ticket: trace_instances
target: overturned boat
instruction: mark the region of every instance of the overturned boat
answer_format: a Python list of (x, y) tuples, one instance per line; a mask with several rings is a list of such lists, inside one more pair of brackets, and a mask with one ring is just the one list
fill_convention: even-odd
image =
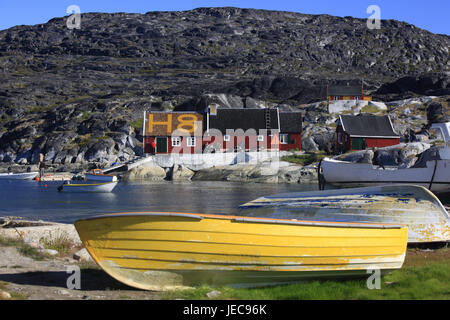
[(368, 269), (378, 269), (383, 273), (400, 268), (404, 262), (407, 240), (407, 227), (399, 225), (305, 221), (199, 214), (150, 212), (101, 215), (76, 221), (75, 225), (83, 244), (97, 264), (112, 277), (132, 287), (149, 290), (166, 290), (204, 284), (241, 286), (246, 287), (262, 286), (295, 282), (309, 278), (330, 277), (367, 276)]
[(439, 242), (450, 241), (450, 218), (449, 214), (437, 197), (424, 187), (411, 185), (386, 185), (378, 187), (369, 187), (280, 194), (262, 197), (240, 206), (241, 214), (245, 215), (306, 220), (372, 223), (381, 223), (402, 224), (408, 226), (408, 243)]
[(421, 157), (413, 167), (400, 169), (396, 167), (387, 167), (375, 165), (367, 163), (356, 163), (325, 158), (321, 162), (319, 168), (319, 181), (322, 186), (324, 182), (333, 184), (353, 186), (358, 185), (362, 186), (367, 185), (380, 185), (394, 183), (421, 185), (436, 193), (441, 194), (450, 193), (450, 122), (433, 124), (432, 127), (441, 131), (445, 144), (443, 147), (430, 149), (424, 152)]

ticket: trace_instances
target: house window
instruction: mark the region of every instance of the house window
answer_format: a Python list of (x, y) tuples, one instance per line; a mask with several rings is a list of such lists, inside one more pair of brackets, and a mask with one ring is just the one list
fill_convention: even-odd
[(190, 147), (195, 147), (196, 143), (196, 138), (194, 137), (188, 137), (187, 140), (187, 146)]
[(289, 135), (287, 134), (280, 134), (280, 143), (283, 144), (288, 144), (289, 142)]
[(230, 141), (230, 135), (224, 135), (224, 141)]
[(176, 147), (181, 146), (181, 138), (179, 137), (172, 137), (172, 147)]
[(335, 100), (340, 100), (340, 97), (339, 96), (335, 96), (334, 99)]
[(355, 100), (360, 100), (361, 97), (359, 96), (355, 96)]
[(257, 140), (259, 142), (265, 141), (264, 140), (264, 136), (262, 135), (258, 135)]

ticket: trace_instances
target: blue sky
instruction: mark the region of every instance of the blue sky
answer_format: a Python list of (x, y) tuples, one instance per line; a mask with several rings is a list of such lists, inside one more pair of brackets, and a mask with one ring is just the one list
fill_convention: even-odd
[(129, 0), (125, 1), (103, 0), (35, 0), (31, 1), (9, 0), (0, 0), (0, 30), (6, 29), (13, 26), (23, 24), (30, 25), (44, 23), (54, 17), (67, 16), (66, 9), (69, 5), (78, 5), (82, 12), (123, 12), (144, 13), (150, 11), (160, 11), (187, 10), (199, 7), (216, 7), (231, 6), (238, 7), (289, 11), (314, 14), (327, 14), (339, 16), (349, 16), (366, 18), (370, 15), (365, 12), (368, 6), (373, 4), (380, 6), (382, 19), (394, 19), (407, 22), (435, 33), (450, 34), (450, 20), (448, 16), (450, 9), (450, 0), (351, 0), (242, 0), (238, 1), (224, 0), (207, 1), (203, 0)]

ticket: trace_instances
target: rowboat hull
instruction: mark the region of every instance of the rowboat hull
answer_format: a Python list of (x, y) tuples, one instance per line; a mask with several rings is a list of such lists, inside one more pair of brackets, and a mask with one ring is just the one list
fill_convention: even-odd
[(39, 173), (37, 172), (28, 172), (24, 173), (0, 173), (0, 179), (17, 180), (31, 180), (37, 177)]
[(329, 221), (402, 224), (408, 226), (408, 243), (414, 243), (450, 241), (450, 216), (437, 197), (424, 187), (410, 185), (386, 185), (379, 187), (371, 187), (282, 194), (262, 197), (240, 206), (241, 214), (251, 216), (260, 216), (306, 220)]
[(395, 184), (411, 184), (418, 185), (429, 188), (431, 183), (431, 190), (436, 193), (450, 193), (450, 159), (437, 160), (435, 169), (435, 161), (428, 161), (426, 168), (407, 168), (403, 169), (393, 168), (384, 168), (364, 163), (355, 163), (325, 158), (321, 163), (324, 178), (327, 183), (338, 185), (346, 185), (351, 186), (355, 185), (366, 186), (383, 185), (392, 183)]
[(58, 188), (59, 191), (68, 192), (92, 192), (105, 193), (112, 192), (118, 182), (107, 182), (105, 183), (83, 184), (64, 184), (59, 187)]
[(294, 282), (313, 277), (326, 277), (367, 276), (367, 269), (378, 268), (385, 273), (401, 267), (405, 256), (407, 233), (407, 227), (395, 225), (375, 225), (361, 224), (309, 222), (199, 214), (161, 213), (144, 212), (140, 213), (112, 214), (75, 221), (75, 226), (85, 247), (100, 267), (114, 278), (132, 287), (149, 290), (166, 290), (204, 284), (251, 287)]

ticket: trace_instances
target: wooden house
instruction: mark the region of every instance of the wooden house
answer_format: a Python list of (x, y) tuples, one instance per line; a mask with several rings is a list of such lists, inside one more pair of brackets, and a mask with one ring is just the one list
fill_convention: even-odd
[(351, 100), (359, 100), (372, 101), (372, 96), (364, 95), (363, 84), (355, 86), (345, 85), (326, 85), (326, 96), (328, 101)]
[(150, 154), (173, 153), (202, 153), (207, 148), (213, 148), (215, 152), (252, 151), (301, 149), (301, 137), (303, 113), (299, 112), (281, 112), (278, 108), (256, 109), (245, 108), (233, 109), (219, 108), (211, 105), (204, 114), (193, 112), (146, 112), (144, 116), (144, 153)]
[(399, 144), (400, 142), (400, 136), (395, 132), (391, 121), (389, 115), (379, 116), (368, 114), (360, 114), (358, 115), (340, 115), (338, 120), (334, 140), (336, 150), (340, 153), (344, 153), (351, 150), (360, 150), (373, 147), (384, 147)]

